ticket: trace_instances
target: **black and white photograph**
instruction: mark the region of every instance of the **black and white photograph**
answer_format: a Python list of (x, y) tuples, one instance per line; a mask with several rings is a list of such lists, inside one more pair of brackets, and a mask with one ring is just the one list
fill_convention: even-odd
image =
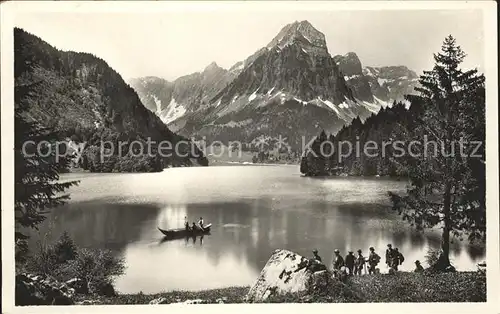
[(79, 310), (109, 312), (108, 306), (146, 305), (156, 311), (206, 311), (186, 304), (216, 304), (224, 312), (224, 304), (328, 304), (366, 311), (399, 305), (399, 312), (435, 306), (450, 313), (453, 303), (458, 312), (499, 313), (498, 111), (496, 2), (490, 1), (364, 1), (224, 1), (220, 2), (130, 1), (7, 1), (1, 3), (2, 167), (2, 296), (5, 313)]

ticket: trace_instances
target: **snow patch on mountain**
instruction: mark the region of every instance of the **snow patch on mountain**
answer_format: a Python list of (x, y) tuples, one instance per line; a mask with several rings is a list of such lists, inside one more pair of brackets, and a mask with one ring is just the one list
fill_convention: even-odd
[(361, 76), (356, 74), (354, 75), (348, 76), (344, 76), (344, 80), (347, 81), (358, 77)]
[(319, 97), (317, 98), (329, 108), (333, 110), (333, 111), (337, 113), (337, 115), (340, 115), (340, 113), (338, 109), (336, 107), (331, 101), (327, 100), (323, 100)]
[(366, 75), (373, 76), (377, 76), (380, 72), (380, 70), (376, 68), (370, 67), (365, 67), (367, 68), (363, 68), (363, 73)]
[(251, 101), (255, 99), (256, 98), (258, 89), (254, 91), (248, 98), (249, 101)]
[(161, 99), (160, 101), (154, 93), (152, 96), (152, 97), (155, 103), (156, 107), (156, 112), (161, 112)]
[(250, 124), (254, 121), (251, 119), (252, 118), (241, 121), (239, 121), (237, 122), (232, 120), (229, 122), (223, 125), (220, 126), (223, 126), (232, 128), (237, 127), (242, 127)]
[(377, 112), (382, 108), (391, 108), (392, 106), (392, 101), (385, 101), (380, 99), (375, 96), (374, 97), (375, 103), (365, 103), (369, 109), (371, 105), (373, 109), (374, 110), (369, 110), (375, 113), (379, 113)]
[(345, 109), (349, 108), (348, 104), (345, 102), (343, 102), (339, 104), (339, 108), (344, 109)]
[(296, 97), (293, 97), (294, 100), (298, 102), (304, 104), (302, 105), (307, 105), (308, 103), (309, 102), (300, 99)]
[(280, 98), (281, 105), (282, 103), (283, 105), (286, 100), (286, 95), (285, 93), (281, 93)]
[(184, 116), (187, 110), (186, 109), (183, 105), (177, 103), (173, 97), (171, 101), (169, 104), (166, 109), (160, 112), (159, 111), (159, 116), (162, 121), (166, 124), (167, 124), (178, 119), (183, 116)]
[(378, 78), (377, 79), (377, 80), (380, 86), (383, 86), (383, 84), (389, 81), (392, 81), (388, 79)]

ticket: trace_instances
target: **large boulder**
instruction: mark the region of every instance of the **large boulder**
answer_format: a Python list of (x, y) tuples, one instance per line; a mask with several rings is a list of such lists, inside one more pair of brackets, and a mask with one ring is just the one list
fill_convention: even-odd
[(247, 294), (246, 299), (249, 302), (262, 302), (272, 297), (289, 293), (297, 293), (315, 291), (323, 289), (327, 286), (331, 276), (324, 265), (308, 259), (296, 253), (286, 250), (279, 249), (274, 252), (262, 270), (257, 280)]
[(75, 291), (64, 283), (61, 283), (49, 276), (28, 274), (23, 273), (16, 275), (16, 280), (15, 301), (17, 306), (28, 305), (70, 305), (74, 304), (73, 299)]

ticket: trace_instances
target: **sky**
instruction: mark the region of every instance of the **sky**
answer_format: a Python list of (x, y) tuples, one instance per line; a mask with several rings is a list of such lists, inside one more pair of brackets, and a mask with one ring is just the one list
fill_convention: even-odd
[(227, 69), (235, 63), (244, 59), (269, 43), (286, 24), (307, 19), (316, 29), (325, 34), (328, 49), (331, 55), (344, 54), (351, 51), (356, 53), (364, 66), (405, 65), (419, 74), (433, 66), (433, 53), (438, 52), (445, 37), (451, 33), (468, 56), (464, 63), (464, 68), (477, 68), (484, 72), (483, 23), (481, 11), (469, 9), (453, 10), (432, 10), (312, 11), (264, 10), (252, 11), (232, 10), (193, 11), (118, 13), (88, 13), (54, 12), (22, 13), (15, 16), (15, 25), (41, 38), (59, 49), (91, 53), (103, 59), (126, 80), (135, 77), (156, 76), (171, 80), (190, 73), (201, 71), (213, 61)]

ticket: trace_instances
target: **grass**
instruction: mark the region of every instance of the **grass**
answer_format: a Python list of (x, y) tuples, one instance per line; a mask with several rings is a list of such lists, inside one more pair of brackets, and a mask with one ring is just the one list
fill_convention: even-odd
[(475, 272), (465, 272), (430, 274), (422, 274), (399, 272), (393, 275), (370, 275), (359, 277), (350, 278), (347, 284), (364, 302), (486, 302), (486, 276)]
[(242, 303), (250, 287), (228, 287), (230, 288), (214, 289), (199, 291), (176, 291), (153, 294), (145, 294), (141, 293), (135, 294), (120, 294), (114, 297), (86, 298), (82, 296), (78, 301), (91, 300), (95, 302), (95, 304), (147, 304), (154, 299), (165, 298), (167, 303), (173, 303), (182, 302), (189, 300), (201, 299), (208, 303), (217, 303), (217, 299), (223, 299), (225, 303)]
[[(341, 303), (380, 302), (486, 302), (486, 276), (475, 272), (464, 272), (433, 274), (421, 274), (400, 272), (393, 275), (382, 274), (376, 275), (367, 275), (348, 278), (345, 284), (334, 280), (327, 290), (311, 294), (303, 293), (285, 294), (266, 301), (270, 303), (316, 303), (320, 302)], [(155, 299), (162, 297), (166, 299), (166, 303), (182, 302), (189, 300), (201, 299), (208, 303), (214, 303), (223, 298), (224, 303), (242, 303), (250, 287), (229, 287), (231, 288), (215, 289), (194, 292), (178, 291), (154, 294), (125, 294), (110, 298), (94, 299), (95, 304), (146, 304)]]

